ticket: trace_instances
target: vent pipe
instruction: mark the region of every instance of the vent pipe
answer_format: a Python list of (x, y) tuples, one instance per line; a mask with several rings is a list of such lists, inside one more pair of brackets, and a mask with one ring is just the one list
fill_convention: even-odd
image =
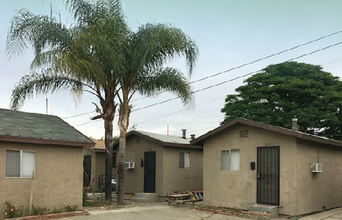
[(292, 121), (292, 130), (298, 130), (298, 119), (297, 118), (293, 118)]
[(186, 139), (186, 133), (187, 129), (182, 129), (182, 138)]
[(194, 134), (192, 134), (190, 135), (192, 140), (194, 140), (196, 137), (196, 135)]

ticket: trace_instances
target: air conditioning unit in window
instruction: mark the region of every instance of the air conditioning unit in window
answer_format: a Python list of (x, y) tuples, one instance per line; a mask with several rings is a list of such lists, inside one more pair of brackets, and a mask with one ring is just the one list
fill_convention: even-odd
[(320, 163), (311, 163), (311, 172), (314, 173), (318, 173), (322, 172), (322, 164)]
[(135, 163), (133, 162), (125, 162), (125, 169), (134, 169), (135, 167)]

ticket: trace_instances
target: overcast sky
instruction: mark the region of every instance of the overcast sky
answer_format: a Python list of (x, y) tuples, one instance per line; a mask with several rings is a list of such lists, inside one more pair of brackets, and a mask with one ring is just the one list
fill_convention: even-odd
[[(342, 0), (209, 0), (123, 0), (124, 13), (130, 26), (135, 31), (140, 24), (151, 23), (169, 23), (181, 29), (195, 41), (199, 48), (200, 52), (195, 71), (189, 80), (193, 81), (225, 71), (253, 61), (285, 50), (342, 30)], [(187, 134), (194, 134), (198, 136), (218, 126), (225, 116), (219, 111), (223, 107), (225, 96), (234, 92), (248, 76), (242, 76), (264, 68), (268, 65), (283, 62), (307, 54), (309, 54), (295, 61), (321, 65), (324, 69), (336, 76), (342, 77), (342, 37), (342, 33), (338, 33), (331, 36), (267, 59), (229, 71), (196, 83), (192, 84), (194, 92), (225, 81), (229, 82), (195, 93), (195, 102), (192, 108), (184, 107), (179, 99), (145, 108), (150, 105), (174, 98), (172, 94), (165, 93), (153, 98), (140, 99), (136, 96), (136, 101), (132, 102), (133, 108), (129, 124), (139, 130), (165, 134), (169, 125), (171, 135), (181, 135), (181, 129), (187, 129)], [(63, 1), (35, 0), (12, 0), (10, 1), (1, 1), (0, 14), (0, 108), (9, 108), (11, 93), (16, 83), (25, 75), (30, 73), (30, 64), (33, 58), (33, 50), (27, 50), (22, 56), (8, 60), (5, 50), (7, 32), (11, 19), (19, 8), (26, 8), (37, 14), (50, 14), (50, 3), (54, 11), (61, 14), (62, 18), (69, 26), (73, 20), (64, 8)], [(48, 99), (48, 114), (57, 115), (86, 135), (96, 138), (104, 137), (103, 121), (90, 121), (89, 117), (94, 116), (94, 106), (91, 102), (97, 102), (96, 98), (89, 94), (84, 93), (83, 98), (76, 106), (71, 95), (67, 91), (57, 94), (35, 95), (26, 101), (20, 111), (46, 114), (46, 99)], [(184, 59), (180, 58), (169, 64), (181, 70), (186, 73)], [(114, 135), (118, 135), (117, 122), (114, 122)]]

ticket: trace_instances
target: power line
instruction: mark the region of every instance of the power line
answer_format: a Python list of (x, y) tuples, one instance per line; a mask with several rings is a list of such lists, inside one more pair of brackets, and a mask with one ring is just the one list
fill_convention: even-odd
[[(253, 74), (259, 72), (263, 70), (261, 69), (259, 69), (259, 70), (251, 72), (248, 73), (241, 76), (236, 77), (229, 80), (226, 80), (216, 84), (194, 91), (193, 93), (195, 93), (207, 90), (211, 88), (219, 86), (226, 83), (231, 82), (236, 80)], [(335, 46), (342, 44), (342, 41), (335, 44), (330, 45), (326, 47), (319, 49), (309, 53), (304, 54), (294, 58), (290, 59), (284, 62), (294, 61), (292, 60), (294, 60), (305, 57), (306, 56), (311, 55), (318, 52), (322, 51)], [(176, 98), (171, 98), (166, 100), (143, 107), (140, 108), (135, 110), (136, 111), (148, 108), (154, 106), (162, 104), (176, 99), (179, 99), (179, 97), (174, 97)]]
[[(186, 111), (186, 109), (182, 109), (182, 110), (168, 114), (158, 117), (154, 118), (141, 122), (136, 123), (136, 125), (138, 125), (149, 122), (155, 120), (169, 116), (175, 114), (185, 111)], [(196, 105), (193, 107), (196, 107), (211, 103), (212, 102), (223, 99), (224, 98), (226, 97), (222, 97), (220, 98), (216, 98), (218, 99), (211, 100), (207, 102)]]
[[(261, 69), (259, 69), (259, 70), (251, 72), (248, 73), (241, 76), (238, 76), (234, 78), (227, 80), (221, 82), (216, 84), (205, 87), (206, 88), (199, 89), (193, 92), (193, 93), (197, 93), (200, 92), (222, 85), (236, 80), (253, 74), (259, 72), (263, 70)], [(342, 41), (339, 42), (334, 44), (332, 44), (330, 45), (302, 55), (290, 59), (284, 62), (287, 62), (302, 58), (316, 53), (330, 48), (342, 44)], [(179, 99), (179, 97), (174, 97), (176, 98), (172, 98), (159, 102), (146, 106), (133, 110), (131, 111), (133, 112), (145, 109), (158, 105), (163, 104), (167, 102), (169, 102), (173, 100)], [(78, 126), (91, 123), (96, 121), (91, 121), (93, 122), (89, 122), (77, 125), (75, 126)]]
[(77, 117), (88, 114), (93, 113), (95, 113), (94, 109), (93, 111), (79, 114), (71, 116), (69, 116), (61, 119), (67, 119)]
[[(332, 36), (337, 34), (342, 33), (342, 30), (335, 32), (321, 37), (307, 42), (281, 51), (255, 60), (250, 62), (245, 63), (241, 65), (231, 68), (227, 70), (216, 73), (209, 76), (204, 77), (197, 80), (191, 81), (190, 84), (191, 84), (206, 80), (207, 79), (215, 77), (224, 73), (225, 73), (244, 67), (272, 57), (282, 54), (286, 52), (291, 51), (296, 49), (310, 44), (321, 40)], [(149, 97), (141, 97), (141, 98), (133, 100), (131, 102), (136, 101), (148, 98)], [(162, 93), (164, 92), (159, 92), (158, 95)]]
[[(216, 73), (209, 76), (198, 79), (199, 80), (191, 81), (190, 84), (191, 84), (206, 80), (207, 79), (215, 77), (224, 73), (225, 73), (244, 67), (258, 62), (284, 53), (290, 51), (294, 50), (296, 49), (310, 44), (321, 40), (335, 35), (341, 33), (342, 33), (342, 30), (335, 32), (318, 38), (307, 42), (281, 51), (255, 60), (250, 62), (245, 63), (241, 65), (231, 68), (227, 70)], [(62, 119), (67, 119), (80, 116), (87, 114), (93, 113), (95, 111), (91, 111), (93, 112), (84, 113), (77, 115), (72, 116), (64, 118)], [(140, 97), (142, 98), (135, 99), (130, 102), (132, 102), (148, 98), (150, 97)], [(157, 93), (157, 95), (164, 93), (164, 91), (162, 92)], [(153, 106), (155, 105), (151, 105), (151, 107)]]

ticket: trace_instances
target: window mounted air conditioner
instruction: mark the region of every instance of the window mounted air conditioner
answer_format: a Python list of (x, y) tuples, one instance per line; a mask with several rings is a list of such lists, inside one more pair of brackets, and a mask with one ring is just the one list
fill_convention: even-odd
[(125, 162), (125, 169), (134, 169), (135, 167), (135, 163), (133, 162)]
[(320, 163), (311, 163), (311, 172), (314, 173), (318, 173), (322, 172), (322, 164)]

